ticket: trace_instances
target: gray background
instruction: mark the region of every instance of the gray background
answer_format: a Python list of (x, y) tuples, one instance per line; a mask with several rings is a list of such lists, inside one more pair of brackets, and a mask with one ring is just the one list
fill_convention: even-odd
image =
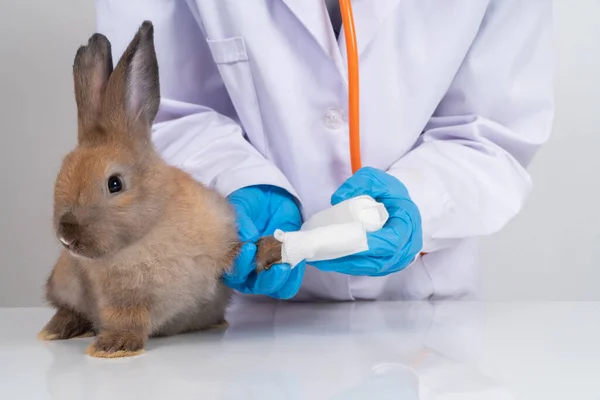
[[(554, 133), (531, 167), (535, 189), (522, 213), (499, 234), (485, 239), (481, 257), (486, 297), (491, 300), (600, 300), (600, 228), (599, 193), (600, 143), (600, 0), (555, 0), (556, 85), (557, 109)], [(94, 30), (94, 13), (92, 0), (3, 0), (0, 5), (0, 110), (3, 143), (0, 147), (0, 185), (3, 199), (0, 211), (0, 306), (25, 306), (41, 304), (43, 283), (59, 252), (51, 230), (52, 186), (62, 158), (75, 144), (76, 114), (72, 91), (71, 64), (75, 51)]]

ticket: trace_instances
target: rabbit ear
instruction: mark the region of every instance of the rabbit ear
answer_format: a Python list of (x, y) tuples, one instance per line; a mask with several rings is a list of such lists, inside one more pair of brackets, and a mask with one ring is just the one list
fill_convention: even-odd
[[(103, 116), (105, 123), (115, 131), (131, 135), (142, 136), (144, 140), (149, 138), (149, 129), (158, 111), (160, 98), (158, 67), (153, 39), (153, 24), (146, 20), (141, 26), (119, 61), (109, 81), (104, 101)], [(133, 140), (140, 140), (142, 137), (134, 137)]]
[(73, 74), (75, 95), (78, 112), (78, 137), (80, 143), (90, 135), (94, 134), (95, 129), (98, 125), (105, 93), (113, 67), (110, 42), (104, 35), (96, 33), (90, 37), (87, 45), (79, 48), (76, 54), (73, 65)]

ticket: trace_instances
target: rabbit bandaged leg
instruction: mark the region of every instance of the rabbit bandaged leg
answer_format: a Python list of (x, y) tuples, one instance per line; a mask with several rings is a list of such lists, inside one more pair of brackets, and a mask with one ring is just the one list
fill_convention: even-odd
[(383, 227), (389, 216), (383, 204), (377, 202), (369, 196), (359, 196), (340, 203), (315, 215), (303, 224), (300, 230), (295, 232), (284, 232), (278, 229), (272, 237), (266, 237), (261, 239), (258, 244), (257, 261), (257, 271), (270, 268), (275, 263), (289, 263), (293, 268), (302, 261), (323, 261), (342, 257), (368, 250), (367, 233), (377, 231)]

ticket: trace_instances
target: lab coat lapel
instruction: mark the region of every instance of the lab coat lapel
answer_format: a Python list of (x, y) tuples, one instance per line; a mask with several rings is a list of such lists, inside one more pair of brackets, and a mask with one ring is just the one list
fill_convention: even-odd
[[(345, 30), (343, 26), (339, 36), (339, 45), (336, 40), (331, 27), (324, 0), (315, 0), (321, 3), (320, 7), (315, 7), (315, 1), (305, 0), (281, 0), (302, 24), (327, 55), (332, 59), (347, 84), (347, 58), (346, 51)], [(368, 46), (375, 36), (378, 28), (398, 4), (402, 0), (351, 0), (353, 9), (359, 57)]]
[[(357, 44), (359, 56), (362, 54), (376, 35), (378, 29), (384, 21), (392, 12), (401, 0), (352, 0), (353, 15), (355, 22), (355, 27), (357, 38)], [(345, 30), (343, 27), (340, 36), (340, 48), (342, 51), (344, 62), (347, 63), (346, 52)]]
[[(343, 73), (345, 67), (343, 63), (336, 39), (332, 29), (326, 6), (323, 0), (311, 0), (282, 0), (307, 31), (318, 44), (329, 58), (334, 62), (340, 73)], [(319, 7), (317, 2), (321, 2)]]

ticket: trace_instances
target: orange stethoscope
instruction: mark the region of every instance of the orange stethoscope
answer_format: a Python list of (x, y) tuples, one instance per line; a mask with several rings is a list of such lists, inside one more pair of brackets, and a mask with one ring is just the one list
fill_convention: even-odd
[(359, 116), (359, 72), (358, 55), (356, 34), (352, 9), (351, 0), (340, 0), (340, 8), (345, 36), (348, 67), (349, 109), (349, 134), (350, 152), (352, 172), (354, 173), (361, 168), (360, 129), (359, 125), (360, 121)]
[[(348, 70), (349, 104), (349, 136), (351, 164), (353, 174), (361, 168), (360, 130), (359, 129), (359, 72), (358, 55), (356, 34), (352, 9), (351, 0), (339, 0), (342, 19), (346, 42)], [(427, 252), (421, 252), (421, 256), (427, 255)]]

